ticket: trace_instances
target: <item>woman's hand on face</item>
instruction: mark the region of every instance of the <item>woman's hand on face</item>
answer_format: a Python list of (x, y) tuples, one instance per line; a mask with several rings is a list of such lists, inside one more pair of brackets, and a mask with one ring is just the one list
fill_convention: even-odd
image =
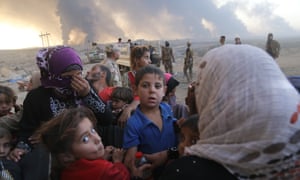
[(83, 78), (80, 74), (75, 74), (77, 75), (73, 75), (72, 78), (71, 83), (71, 87), (77, 92), (79, 96), (83, 97), (87, 95), (90, 91), (90, 86), (87, 80)]

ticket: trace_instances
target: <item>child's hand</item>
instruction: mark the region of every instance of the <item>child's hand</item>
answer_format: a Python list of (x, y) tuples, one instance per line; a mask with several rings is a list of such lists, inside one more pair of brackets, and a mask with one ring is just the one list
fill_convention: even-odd
[(112, 155), (112, 159), (114, 163), (119, 162), (123, 162), (123, 160), (125, 152), (123, 149), (117, 148), (115, 149), (114, 150)]
[(103, 158), (103, 159), (110, 160), (111, 160), (112, 156), (112, 154), (115, 148), (112, 146), (106, 146), (105, 148), (105, 152)]
[(187, 97), (185, 99), (186, 104), (189, 108), (189, 115), (197, 114), (197, 110), (195, 98), (195, 91), (196, 83), (195, 81), (193, 82), (188, 86)]
[(12, 150), (9, 154), (7, 158), (7, 159), (12, 160), (15, 162), (17, 162), (22, 158), (20, 157), (24, 154), (26, 154), (26, 150), (18, 148), (16, 148)]
[(41, 138), (40, 134), (35, 134), (31, 136), (28, 138), (28, 139), (31, 144), (37, 144), (41, 142)]

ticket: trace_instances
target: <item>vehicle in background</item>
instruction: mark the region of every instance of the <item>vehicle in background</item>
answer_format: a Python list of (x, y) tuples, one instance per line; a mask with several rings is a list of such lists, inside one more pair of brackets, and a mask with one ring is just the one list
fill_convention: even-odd
[(88, 49), (86, 53), (84, 54), (87, 56), (89, 63), (98, 63), (105, 59), (106, 56), (103, 48), (101, 48), (96, 44), (98, 43), (93, 42), (92, 45), (92, 47)]

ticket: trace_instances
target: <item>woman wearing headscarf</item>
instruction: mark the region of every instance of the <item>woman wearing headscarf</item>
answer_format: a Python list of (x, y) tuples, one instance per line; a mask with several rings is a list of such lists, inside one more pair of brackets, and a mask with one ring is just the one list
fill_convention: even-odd
[(20, 131), (18, 135), (18, 143), (15, 149), (10, 153), (10, 158), (16, 161), (20, 161), (24, 179), (48, 179), (48, 170), (49, 156), (42, 147), (41, 148), (36, 140), (37, 139), (33, 134), (38, 127), (44, 122), (49, 120), (59, 114), (63, 109), (80, 106), (85, 106), (91, 109), (98, 119), (98, 126), (108, 125), (112, 116), (106, 105), (99, 98), (97, 94), (90, 88), (89, 84), (82, 76), (82, 63), (80, 58), (76, 51), (73, 48), (64, 46), (57, 46), (52, 48), (42, 49), (37, 53), (37, 64), (40, 70), (41, 76), (41, 86), (30, 91), (26, 97), (23, 104), (24, 111), (20, 123)]
[(209, 51), (200, 62), (195, 90), (197, 110), (201, 119), (198, 123), (199, 139), (195, 145), (185, 149), (185, 153), (189, 155), (174, 161), (167, 167), (162, 179), (180, 179), (188, 177), (192, 179), (286, 179), (299, 179), (300, 175), (299, 171), (300, 129), (299, 115), (300, 111), (300, 99), (299, 95), (278, 66), (268, 54), (259, 48), (247, 45), (236, 46), (232, 45), (226, 45)]

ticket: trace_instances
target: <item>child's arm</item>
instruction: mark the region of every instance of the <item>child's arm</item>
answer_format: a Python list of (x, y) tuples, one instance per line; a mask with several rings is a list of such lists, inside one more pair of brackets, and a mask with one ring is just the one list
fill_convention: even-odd
[(151, 164), (145, 164), (137, 168), (135, 165), (135, 155), (137, 151), (137, 147), (132, 147), (128, 149), (125, 156), (124, 164), (126, 165), (130, 172), (132, 177), (138, 178), (136, 177), (141, 177), (143, 176), (143, 172), (145, 169), (149, 169), (151, 166)]
[(128, 168), (131, 172), (131, 174), (133, 170), (136, 169), (135, 166), (135, 155), (137, 151), (137, 147), (132, 147), (128, 149), (125, 156), (124, 163)]
[(125, 108), (124, 109), (122, 112), (121, 116), (118, 119), (118, 125), (121, 127), (125, 127), (126, 123), (128, 119), (131, 115), (131, 112), (135, 110), (139, 104), (140, 102), (139, 100), (135, 100)]

